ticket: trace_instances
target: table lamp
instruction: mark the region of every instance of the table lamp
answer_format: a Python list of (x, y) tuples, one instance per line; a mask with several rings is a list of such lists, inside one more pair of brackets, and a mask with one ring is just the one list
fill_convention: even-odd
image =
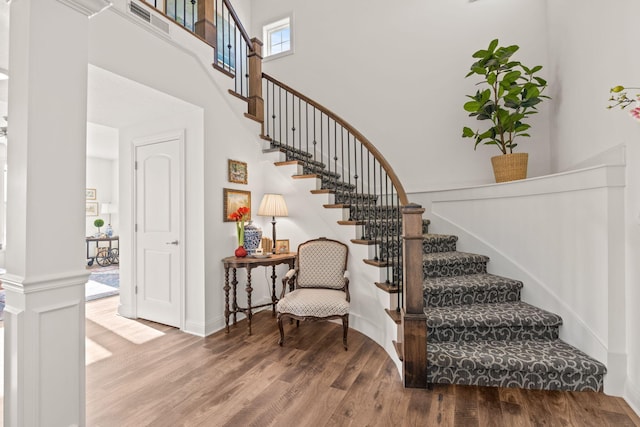
[(270, 194), (268, 193), (263, 196), (258, 212), (259, 216), (272, 216), (272, 253), (276, 254), (276, 222), (275, 217), (284, 217), (288, 216), (288, 210), (284, 199), (281, 194)]

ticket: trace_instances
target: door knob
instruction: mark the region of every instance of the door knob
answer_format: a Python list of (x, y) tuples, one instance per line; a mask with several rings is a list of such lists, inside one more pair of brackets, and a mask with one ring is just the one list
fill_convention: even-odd
[(171, 242), (166, 242), (167, 245), (178, 245), (179, 241), (177, 240), (175, 240)]

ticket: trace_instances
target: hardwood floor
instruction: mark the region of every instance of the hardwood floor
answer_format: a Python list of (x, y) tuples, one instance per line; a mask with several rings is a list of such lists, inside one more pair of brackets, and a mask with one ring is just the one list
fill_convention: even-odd
[(622, 399), (594, 393), (552, 392), (456, 386), (437, 386), (430, 390), (403, 389), (397, 370), (382, 348), (355, 330), (349, 330), (349, 352), (342, 349), (341, 326), (333, 323), (306, 323), (296, 330), (295, 325), (285, 325), (286, 341), (282, 348), (277, 345), (278, 333), (276, 322), (267, 311), (254, 316), (254, 335), (247, 336), (244, 322), (239, 323), (228, 336), (221, 332), (206, 338), (198, 338), (169, 327), (145, 321), (134, 321), (115, 316), (117, 297), (87, 302), (87, 425), (95, 427), (122, 426), (397, 426), (543, 426), (640, 426), (640, 419)]

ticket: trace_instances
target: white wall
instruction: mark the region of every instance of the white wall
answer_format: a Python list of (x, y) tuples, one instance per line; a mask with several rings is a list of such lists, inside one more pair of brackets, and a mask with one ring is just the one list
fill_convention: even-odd
[[(493, 147), (481, 147), (474, 153), (472, 141), (461, 137), (463, 125), (476, 126), (477, 121), (468, 117), (462, 107), (468, 94), (475, 93), (475, 79), (463, 79), (473, 61), (471, 55), (497, 37), (505, 44), (517, 44), (522, 47), (516, 58), (529, 65), (548, 64), (546, 45), (546, 10), (544, 2), (533, 0), (486, 0), (475, 2), (464, 0), (412, 0), (394, 3), (377, 0), (302, 2), (291, 0), (253, 0), (252, 5), (252, 34), (260, 35), (263, 24), (292, 12), (294, 16), (295, 54), (264, 63), (264, 71), (324, 105), (352, 124), (378, 148), (397, 172), (407, 191), (443, 188), (456, 184), (490, 183), (493, 179), (489, 158), (500, 153)], [(532, 139), (523, 141), (520, 147), (530, 153), (530, 177), (549, 173), (549, 137), (547, 125), (550, 110), (544, 103), (540, 114), (532, 120)], [(546, 66), (541, 75), (550, 78), (553, 70)]]
[(624, 229), (623, 218), (625, 171), (624, 165), (596, 166), (578, 171), (506, 184), (496, 184), (471, 188), (411, 194), (412, 198), (425, 206), (435, 232), (459, 235), (458, 250), (488, 255), (491, 260), (488, 265), (489, 272), (523, 281), (522, 300), (562, 316), (561, 338), (607, 365), (608, 371), (605, 382), (605, 392), (622, 396), (626, 375), (624, 281), (624, 240), (619, 238)]
[(119, 227), (117, 215), (109, 215), (101, 213), (102, 203), (117, 203), (118, 194), (117, 179), (117, 162), (113, 160), (91, 157), (87, 157), (86, 187), (96, 189), (96, 200), (87, 200), (87, 202), (97, 202), (99, 207), (98, 216), (86, 216), (86, 236), (90, 236), (96, 233), (97, 229), (92, 223), (98, 218), (103, 219), (105, 224), (100, 230), (104, 234), (105, 228), (110, 220), (116, 236), (118, 233)]
[[(143, 85), (149, 90), (160, 91), (173, 98), (182, 106), (169, 115), (125, 126), (119, 129), (120, 143), (119, 205), (121, 246), (121, 299), (120, 314), (135, 316), (132, 287), (132, 268), (123, 261), (132, 248), (131, 199), (132, 195), (131, 144), (133, 140), (179, 129), (185, 129), (186, 159), (186, 293), (187, 297), (184, 330), (204, 336), (222, 327), (224, 302), (222, 286), (224, 277), (221, 259), (232, 254), (235, 248), (234, 225), (222, 221), (222, 189), (226, 187), (253, 191), (254, 216), (264, 187), (261, 145), (258, 124), (242, 117), (247, 105), (228, 93), (233, 81), (211, 67), (213, 52), (208, 46), (178, 28), (172, 27), (170, 37), (160, 35), (153, 29), (117, 9), (111, 9), (91, 20), (90, 59), (91, 64)], [(227, 162), (228, 158), (248, 162), (249, 185), (227, 183)], [(124, 2), (116, 2), (117, 7), (124, 9)], [(257, 292), (255, 297), (262, 300), (266, 297)]]
[(555, 89), (553, 119), (551, 123), (553, 170), (566, 170), (577, 164), (594, 157), (618, 145), (626, 145), (626, 176), (624, 232), (619, 237), (626, 247), (624, 275), (626, 283), (625, 292), (627, 319), (627, 333), (628, 373), (625, 398), (640, 412), (640, 334), (636, 333), (640, 318), (640, 311), (636, 309), (640, 300), (640, 265), (637, 261), (640, 255), (640, 149), (638, 145), (640, 123), (633, 121), (625, 112), (605, 110), (610, 88), (618, 84), (640, 87), (640, 57), (637, 53), (637, 18), (640, 14), (640, 3), (633, 0), (621, 0), (613, 3), (602, 0), (587, 2), (568, 0), (562, 2), (548, 1), (549, 60), (554, 73)]

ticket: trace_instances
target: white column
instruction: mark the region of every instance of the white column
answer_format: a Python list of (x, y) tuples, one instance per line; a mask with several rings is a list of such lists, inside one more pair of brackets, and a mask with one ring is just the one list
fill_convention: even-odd
[(84, 285), (86, 281), (84, 228), (85, 212), (86, 113), (88, 46), (88, 18), (110, 4), (103, 0), (14, 0), (10, 6), (9, 134), (7, 151), (8, 181), (6, 276), (2, 279), (6, 292), (5, 325), (5, 369), (4, 426), (81, 426), (85, 424)]

